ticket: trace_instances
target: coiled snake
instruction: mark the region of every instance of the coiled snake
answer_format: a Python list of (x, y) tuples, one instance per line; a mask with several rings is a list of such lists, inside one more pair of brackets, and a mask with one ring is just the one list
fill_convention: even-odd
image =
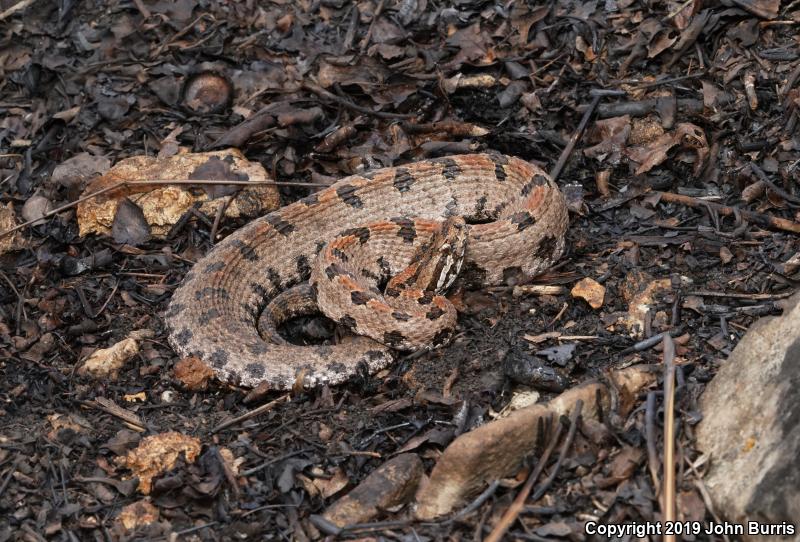
[[(255, 220), (222, 241), (194, 265), (175, 292), (165, 316), (171, 346), (182, 356), (196, 356), (213, 368), (220, 379), (250, 387), (266, 381), (276, 389), (291, 388), (300, 378), (304, 387), (342, 383), (363, 367), (373, 373), (393, 362), (392, 348), (409, 349), (441, 345), (448, 340), (455, 324), (455, 312), (440, 292), (460, 272), (460, 281), (473, 286), (497, 285), (542, 273), (563, 253), (568, 216), (563, 194), (540, 168), (517, 158), (491, 153), (438, 158), (347, 177), (323, 190)], [(259, 317), (269, 303), (269, 313), (277, 313), (295, 298), (302, 305), (315, 305), (339, 324), (371, 336), (349, 336), (335, 345), (292, 345), (270, 333), (259, 334)], [(463, 250), (463, 263), (450, 249)], [(384, 293), (378, 288), (389, 279)]]

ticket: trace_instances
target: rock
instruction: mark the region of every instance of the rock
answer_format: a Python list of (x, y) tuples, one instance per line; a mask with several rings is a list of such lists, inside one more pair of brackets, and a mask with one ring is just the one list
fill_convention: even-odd
[(140, 442), (138, 447), (130, 451), (124, 456), (117, 459), (117, 463), (129, 469), (139, 480), (138, 490), (144, 494), (149, 494), (152, 487), (152, 482), (154, 478), (172, 469), (182, 453), (188, 463), (193, 463), (199, 455), (201, 448), (201, 442), (196, 438), (187, 436), (177, 432), (167, 432), (146, 437)]
[(572, 297), (584, 299), (593, 309), (598, 309), (603, 306), (605, 292), (605, 288), (595, 280), (587, 277), (581, 280), (575, 285), (571, 291)]
[(90, 376), (97, 378), (116, 380), (119, 372), (130, 359), (139, 352), (139, 347), (137, 341), (132, 338), (127, 338), (106, 349), (101, 349), (96, 351), (90, 355), (78, 370), (78, 373), (84, 376)]
[[(758, 522), (764, 529), (768, 523), (780, 526), (797, 521), (800, 516), (800, 471), (796, 466), (800, 454), (800, 326), (800, 293), (789, 300), (783, 316), (763, 318), (756, 322), (741, 340), (700, 398), (704, 418), (697, 428), (698, 448), (711, 456), (711, 465), (704, 480), (717, 512), (733, 523)], [(775, 533), (759, 536), (758, 540), (800, 540), (797, 525), (792, 536), (781, 538)], [(756, 540), (754, 536), (745, 534), (744, 540)]]
[(369, 521), (382, 511), (408, 502), (413, 496), (423, 472), (422, 462), (416, 454), (405, 453), (397, 456), (383, 464), (369, 475), (355, 488), (328, 508), (323, 515), (324, 519), (340, 527)]
[(230, 185), (172, 185), (132, 184), (110, 189), (122, 182), (137, 182), (153, 180), (219, 180), (261, 182), (271, 180), (266, 171), (258, 162), (249, 162), (237, 148), (203, 153), (184, 153), (166, 157), (135, 156), (122, 160), (100, 177), (92, 179), (87, 185), (82, 195), (108, 190), (100, 196), (81, 202), (77, 208), (77, 218), (81, 237), (91, 233), (110, 234), (119, 204), (127, 198), (140, 208), (153, 236), (164, 237), (188, 209), (198, 202), (202, 212), (212, 216), (228, 201), (227, 195), (238, 194), (225, 209), (226, 217), (257, 216), (273, 210), (280, 206), (280, 197), (276, 186), (259, 184), (252, 187), (245, 186), (237, 192), (239, 187)]
[[(415, 514), (418, 519), (429, 520), (449, 513), (494, 480), (514, 475), (532, 449), (545, 443), (536, 443), (539, 420), (551, 416), (556, 417), (569, 414), (578, 400), (583, 400), (582, 417), (586, 422), (600, 420), (598, 409), (602, 409), (603, 419), (612, 418), (624, 420), (635, 403), (629, 399), (654, 381), (655, 377), (638, 366), (609, 373), (608, 380), (613, 387), (597, 382), (588, 382), (570, 389), (545, 404), (536, 404), (513, 412), (508, 416), (488, 423), (460, 436), (449, 445), (440, 457), (427, 482), (420, 486), (416, 497), (417, 503)], [(612, 404), (617, 406), (616, 410), (611, 409)], [(543, 435), (546, 441), (551, 435)]]
[(507, 417), (488, 423), (460, 436), (446, 448), (432, 471), (429, 480), (417, 492), (416, 518), (423, 520), (430, 520), (449, 513), (494, 480), (512, 475), (521, 465), (523, 460), (539, 443), (535, 443), (539, 419), (570, 412), (577, 400), (582, 399), (584, 403), (582, 415), (586, 417), (596, 417), (596, 404), (600, 402), (604, 411), (608, 412), (610, 395), (607, 387), (598, 383), (590, 383), (572, 389), (562, 394), (546, 405), (538, 404), (514, 412)]
[(81, 187), (92, 177), (97, 174), (101, 174), (105, 172), (109, 169), (111, 164), (109, 159), (102, 156), (96, 156), (83, 152), (71, 157), (55, 167), (51, 176), (51, 181), (65, 187)]

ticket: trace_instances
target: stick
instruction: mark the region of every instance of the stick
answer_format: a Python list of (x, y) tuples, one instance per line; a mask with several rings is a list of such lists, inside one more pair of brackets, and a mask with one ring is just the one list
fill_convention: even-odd
[[(661, 505), (664, 522), (671, 523), (676, 519), (675, 468), (674, 454), (675, 442), (674, 426), (675, 422), (675, 388), (674, 384), (675, 374), (675, 367), (674, 363), (675, 353), (674, 343), (670, 335), (665, 335), (663, 345), (664, 381), (665, 414), (664, 425), (664, 450), (663, 473), (663, 492)], [(670, 542), (676, 540), (675, 535), (664, 535), (664, 542)]]
[(233, 425), (251, 418), (270, 410), (276, 405), (289, 399), (291, 394), (286, 394), (270, 402), (249, 411), (244, 414), (225, 421), (213, 428), (209, 433), (213, 434), (218, 432)]
[(156, 179), (155, 180), (121, 181), (115, 184), (101, 189), (45, 213), (40, 217), (23, 223), (1, 233), (0, 239), (30, 225), (76, 206), (83, 202), (114, 190), (127, 186), (152, 185), (222, 185), (245, 186), (262, 186), (266, 185), (289, 186), (329, 187), (329, 185), (321, 183), (291, 182), (263, 181), (242, 181), (220, 180), (182, 180)]
[(585, 111), (578, 126), (563, 150), (556, 164), (550, 173), (550, 177), (555, 181), (560, 174), (575, 146), (582, 135), (590, 119), (603, 97), (599, 95), (595, 95), (589, 106)]
[(789, 220), (751, 211), (723, 205), (689, 196), (667, 192), (654, 192), (664, 201), (681, 204), (696, 208), (710, 208), (722, 215), (727, 216), (731, 216), (738, 212), (745, 218), (761, 227), (777, 229), (800, 234), (800, 223)]
[(380, 111), (374, 111), (366, 107), (360, 106), (348, 100), (330, 92), (315, 84), (306, 81), (301, 87), (323, 98), (330, 100), (353, 110), (363, 113), (386, 119), (406, 119), (413, 118), (415, 115), (384, 112)]
[(0, 22), (18, 11), (20, 11), (26, 8), (32, 4), (36, 0), (21, 0), (4, 11), (0, 15)]

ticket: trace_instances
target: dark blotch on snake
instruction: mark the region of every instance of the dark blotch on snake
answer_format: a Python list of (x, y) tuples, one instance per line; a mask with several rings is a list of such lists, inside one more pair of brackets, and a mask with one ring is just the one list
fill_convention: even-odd
[(414, 183), (414, 179), (413, 177), (406, 168), (399, 167), (396, 168), (393, 182), (394, 187), (401, 193), (409, 191)]
[(267, 277), (273, 287), (277, 290), (281, 290), (282, 286), (280, 274), (273, 268), (267, 268)]
[(207, 297), (217, 297), (221, 299), (228, 299), (229, 295), (227, 289), (219, 287), (205, 287), (196, 291), (195, 292), (195, 299), (199, 301)]
[(343, 184), (336, 188), (336, 192), (342, 201), (348, 205), (355, 208), (359, 208), (363, 207), (363, 202), (355, 193), (356, 189), (357, 188), (349, 184)]
[(228, 363), (228, 353), (221, 349), (218, 349), (209, 356), (209, 360), (211, 364), (214, 368), (220, 368), (224, 366)]
[(226, 266), (225, 262), (220, 261), (218, 262), (214, 262), (207, 265), (204, 269), (204, 273), (210, 273), (217, 272), (223, 270)]
[(347, 262), (349, 258), (347, 254), (338, 248), (335, 248), (331, 249), (331, 254), (343, 262)]
[(432, 292), (428, 290), (424, 291), (422, 296), (418, 299), (418, 303), (421, 305), (427, 305), (431, 303), (435, 294)]
[(179, 333), (175, 335), (175, 339), (179, 345), (184, 346), (191, 340), (193, 336), (193, 332), (187, 328), (183, 328)]
[(251, 354), (256, 355), (261, 355), (265, 354), (269, 351), (269, 347), (264, 343), (257, 342), (259, 343), (253, 343), (246, 345)]
[(365, 305), (368, 300), (372, 299), (372, 296), (363, 291), (357, 290), (351, 292), (351, 299), (354, 305)]
[(435, 306), (429, 310), (426, 314), (426, 318), (430, 320), (435, 320), (441, 317), (444, 313), (444, 311), (440, 308)]
[(201, 325), (207, 325), (211, 320), (219, 317), (220, 315), (219, 311), (215, 308), (212, 308), (204, 312), (199, 316), (198, 321)]
[(405, 242), (412, 243), (417, 235), (415, 225), (413, 220), (406, 218), (392, 218), (391, 221), (400, 227), (397, 235), (401, 237)]
[(535, 225), (536, 219), (529, 212), (525, 211), (521, 211), (514, 214), (510, 217), (511, 222), (517, 225), (518, 231), (522, 231), (531, 226)]
[(452, 181), (456, 179), (462, 173), (462, 169), (455, 160), (449, 157), (444, 157), (446, 158), (437, 159), (436, 162), (442, 164), (443, 167), (442, 174), (448, 181)]
[(307, 281), (311, 274), (311, 269), (308, 258), (304, 255), (299, 255), (296, 260), (296, 266), (299, 277), (301, 281)]
[(391, 315), (395, 320), (402, 321), (407, 321), (411, 319), (411, 315), (401, 311), (393, 311)]
[(308, 206), (312, 206), (317, 204), (319, 200), (318, 198), (318, 194), (317, 193), (313, 193), (300, 199), (300, 202)]
[(245, 260), (253, 262), (258, 260), (258, 256), (253, 248), (246, 243), (238, 239), (231, 241), (234, 246), (238, 248), (240, 253)]
[(287, 236), (294, 231), (295, 231), (295, 227), (290, 222), (286, 221), (277, 212), (265, 216), (264, 220), (275, 228), (278, 233), (284, 236)]
[(340, 318), (338, 323), (344, 327), (350, 329), (354, 329), (356, 326), (356, 321), (351, 315), (345, 315)]
[(256, 363), (251, 363), (245, 366), (245, 370), (248, 374), (250, 376), (254, 378), (262, 378), (265, 372), (265, 368), (262, 364)]
[(370, 237), (370, 232), (369, 228), (365, 227), (358, 227), (356, 228), (350, 228), (345, 230), (341, 232), (340, 236), (353, 236), (357, 237), (362, 245), (368, 241)]

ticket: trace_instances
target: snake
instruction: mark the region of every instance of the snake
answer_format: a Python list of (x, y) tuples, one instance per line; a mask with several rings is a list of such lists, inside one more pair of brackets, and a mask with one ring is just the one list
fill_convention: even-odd
[[(538, 166), (525, 160), (493, 152), (439, 157), (356, 174), (341, 179), (330, 186), (254, 220), (223, 239), (193, 265), (174, 292), (164, 316), (170, 345), (180, 356), (200, 358), (221, 381), (245, 387), (264, 385), (277, 390), (341, 384), (365, 371), (372, 374), (391, 365), (397, 351), (441, 347), (452, 338), (458, 315), (444, 293), (454, 282), (470, 288), (516, 284), (550, 269), (564, 252), (568, 217), (566, 200), (554, 181)], [(274, 322), (317, 310), (350, 332), (331, 344), (293, 344), (281, 337)]]

